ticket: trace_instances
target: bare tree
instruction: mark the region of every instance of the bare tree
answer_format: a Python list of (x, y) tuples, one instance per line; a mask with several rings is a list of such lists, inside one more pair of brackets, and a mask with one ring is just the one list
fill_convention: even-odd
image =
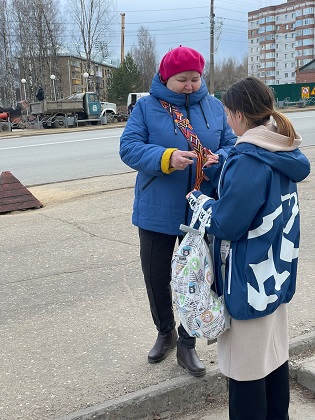
[[(225, 91), (231, 84), (245, 77), (247, 77), (248, 73), (247, 66), (247, 56), (240, 61), (238, 61), (234, 58), (225, 59), (221, 62), (217, 63), (214, 70), (214, 92), (220, 92)], [(209, 63), (206, 63), (204, 73), (204, 77), (207, 83), (209, 80)]]
[(61, 35), (61, 27), (59, 15), (59, 0), (12, 0), (12, 13), (15, 24), (14, 30), (16, 35), (15, 42), (16, 55), (19, 59), (20, 77), (26, 79), (26, 85), (27, 99), (34, 100), (36, 92), (39, 86), (43, 87), (45, 92), (50, 92), (50, 97), (53, 97), (50, 76), (53, 73), (56, 77), (55, 81), (57, 92), (57, 97), (62, 96), (62, 92), (58, 92), (60, 76), (60, 72), (58, 66), (57, 55), (59, 50)]
[(14, 59), (12, 49), (12, 44), (11, 40), (12, 34), (10, 27), (9, 5), (7, 0), (2, 0), (0, 4), (0, 28), (2, 36), (2, 47), (0, 50), (0, 70), (2, 77), (1, 76), (0, 97), (0, 103), (4, 106), (9, 106), (14, 107), (16, 103), (15, 75), (15, 70)]
[(73, 19), (76, 27), (78, 29), (79, 35), (74, 37), (75, 41), (75, 45), (79, 46), (83, 45), (83, 51), (78, 46), (77, 52), (80, 57), (84, 53), (84, 57), (87, 61), (87, 66), (86, 70), (89, 74), (91, 70), (91, 61), (101, 59), (100, 61), (105, 60), (108, 55), (108, 45), (110, 37), (110, 27), (113, 16), (115, 2), (111, 0), (70, 0), (70, 10), (69, 12)]
[(141, 26), (138, 32), (138, 46), (133, 47), (131, 50), (131, 54), (135, 63), (139, 70), (141, 76), (142, 84), (142, 91), (148, 91), (150, 87), (152, 79), (154, 75), (157, 71), (157, 66), (158, 62), (157, 58), (155, 40), (150, 34), (148, 30)]

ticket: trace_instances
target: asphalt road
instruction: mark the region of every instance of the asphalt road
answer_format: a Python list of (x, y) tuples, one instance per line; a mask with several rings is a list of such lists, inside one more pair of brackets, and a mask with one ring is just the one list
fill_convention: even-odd
[(130, 169), (119, 158), (119, 140), (123, 127), (117, 128), (91, 130), (59, 132), (55, 130), (53, 134), (39, 134), (32, 136), (0, 139), (0, 172), (9, 171), (25, 186), (40, 185), (55, 182), (128, 172)]
[[(73, 131), (70, 129), (66, 132), (55, 130), (43, 130), (32, 136), (22, 137), (22, 133), (13, 133), (18, 137), (0, 136), (0, 172), (9, 171), (26, 186), (41, 185), (49, 183), (130, 172), (130, 168), (121, 161), (119, 155), (119, 139), (124, 127), (111, 127), (107, 126), (88, 130)], [(303, 110), (287, 113), (287, 115), (303, 138), (302, 146), (315, 145), (315, 126), (314, 122), (315, 110)]]

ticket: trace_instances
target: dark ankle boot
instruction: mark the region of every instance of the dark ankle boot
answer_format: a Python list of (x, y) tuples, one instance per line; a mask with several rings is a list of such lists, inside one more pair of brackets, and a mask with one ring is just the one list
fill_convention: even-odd
[(196, 377), (203, 376), (206, 372), (206, 368), (203, 362), (199, 358), (194, 348), (190, 348), (184, 347), (178, 340), (177, 345), (177, 361), (179, 365), (185, 369), (192, 375)]
[(169, 352), (175, 347), (177, 340), (177, 333), (175, 329), (174, 329), (167, 333), (163, 333), (159, 332), (158, 335), (157, 339), (153, 347), (150, 351), (148, 355), (148, 362), (151, 363), (158, 363), (165, 359)]

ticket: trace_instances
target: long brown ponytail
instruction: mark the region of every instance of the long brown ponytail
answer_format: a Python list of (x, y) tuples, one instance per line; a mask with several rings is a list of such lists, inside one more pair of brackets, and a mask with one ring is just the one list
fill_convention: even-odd
[(227, 108), (233, 112), (240, 111), (245, 117), (249, 126), (250, 127), (259, 126), (268, 122), (271, 116), (273, 117), (277, 128), (277, 132), (289, 138), (288, 144), (290, 147), (297, 136), (294, 128), (290, 121), (286, 116), (274, 109), (274, 96), (271, 88), (260, 80), (254, 77), (248, 77), (237, 82), (230, 86), (222, 98), (223, 103)]

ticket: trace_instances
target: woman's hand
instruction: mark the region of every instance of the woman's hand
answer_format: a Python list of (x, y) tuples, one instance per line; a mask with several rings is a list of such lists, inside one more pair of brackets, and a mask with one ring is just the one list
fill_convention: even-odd
[(172, 154), (170, 160), (170, 167), (171, 167), (178, 170), (182, 170), (186, 169), (187, 166), (192, 164), (194, 163), (193, 158), (197, 158), (197, 154), (193, 151), (189, 151), (175, 150)]
[(212, 152), (208, 149), (204, 148), (204, 150), (206, 153), (206, 160), (204, 164), (203, 168), (207, 168), (213, 165), (213, 164), (217, 164), (219, 160), (219, 154), (216, 154)]

